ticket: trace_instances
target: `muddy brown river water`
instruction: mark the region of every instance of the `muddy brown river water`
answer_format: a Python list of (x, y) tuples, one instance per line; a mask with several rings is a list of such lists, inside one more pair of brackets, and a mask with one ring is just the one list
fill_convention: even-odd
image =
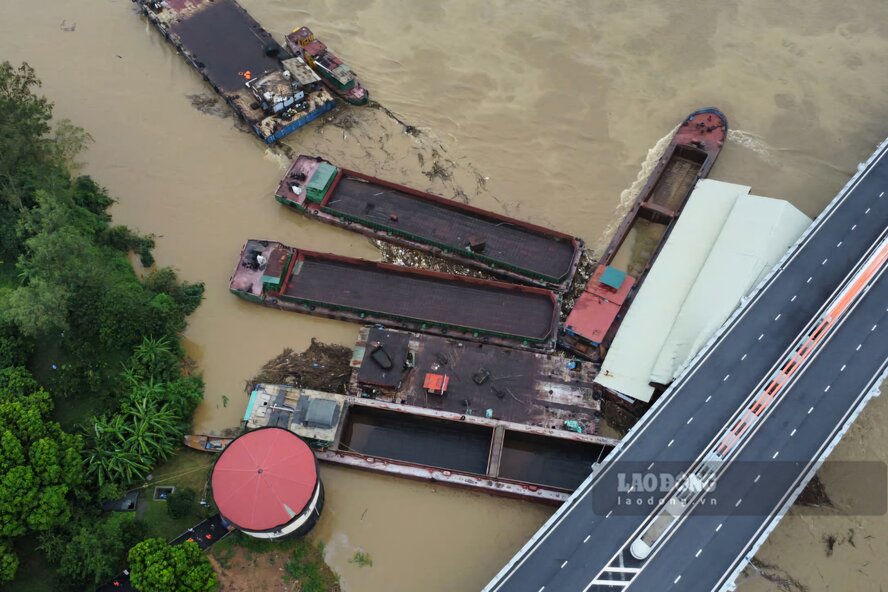
[[(331, 119), (298, 132), (284, 142), (291, 151), (319, 154), (348, 167), (460, 199), (577, 235), (598, 248), (654, 161), (658, 145), (685, 114), (700, 106), (717, 105), (726, 112), (733, 130), (711, 177), (751, 185), (756, 193), (785, 198), (814, 217), (888, 132), (888, 7), (883, 0), (655, 2), (546, 0), (403, 0), (242, 0), (242, 5), (279, 38), (292, 27), (307, 24), (357, 71), (376, 100), (422, 132), (415, 137), (380, 109), (340, 108)], [(227, 280), (246, 237), (271, 238), (317, 250), (373, 258), (379, 252), (362, 237), (302, 219), (279, 206), (271, 197), (288, 157), (237, 129), (227, 110), (126, 0), (3, 0), (0, 4), (0, 59), (33, 64), (58, 114), (87, 129), (96, 141), (84, 156), (85, 169), (113, 193), (115, 220), (157, 236), (157, 261), (207, 285), (206, 300), (188, 324), (188, 348), (206, 378), (207, 396), (196, 417), (196, 431), (217, 431), (236, 426), (245, 408), (244, 381), (285, 346), (304, 349), (314, 335), (327, 342), (353, 343), (356, 326), (278, 312), (242, 302), (227, 292)], [(329, 503), (316, 535), (327, 543), (327, 557), (351, 592), (478, 590), (552, 511), (547, 507), (324, 466)], [(759, 553), (760, 561), (778, 568), (753, 570), (741, 582), (743, 590), (879, 590), (888, 580), (888, 518), (802, 516), (791, 513)], [(886, 460), (888, 404), (883, 397), (871, 404), (831, 458)], [(826, 489), (841, 504), (861, 493), (854, 484), (826, 472)], [(374, 566), (361, 568), (348, 561), (358, 548), (371, 554)], [(824, 542), (831, 535), (838, 539), (829, 557)]]

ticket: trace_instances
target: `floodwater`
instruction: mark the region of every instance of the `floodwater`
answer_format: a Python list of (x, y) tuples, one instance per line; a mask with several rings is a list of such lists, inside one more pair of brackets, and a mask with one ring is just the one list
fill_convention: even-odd
[[(343, 165), (573, 233), (595, 248), (633, 196), (669, 131), (692, 109), (713, 104), (725, 110), (733, 130), (711, 177), (751, 185), (757, 194), (784, 197), (813, 217), (888, 132), (888, 90), (884, 57), (888, 52), (888, 9), (883, 0), (655, 2), (551, 0), (412, 0), (242, 0), (245, 7), (276, 36), (305, 23), (356, 68), (375, 99), (422, 133), (414, 137), (383, 111), (364, 108), (340, 109), (332, 121), (300, 131), (285, 142), (294, 151), (323, 155)], [(245, 303), (227, 293), (227, 280), (244, 239), (265, 237), (344, 255), (377, 257), (377, 250), (362, 237), (307, 221), (282, 208), (270, 197), (288, 159), (237, 129), (225, 109), (213, 105), (209, 89), (136, 13), (130, 0), (3, 0), (0, 4), (0, 59), (32, 63), (59, 115), (87, 128), (96, 141), (84, 156), (85, 168), (116, 197), (115, 220), (157, 236), (157, 261), (207, 285), (206, 300), (189, 324), (188, 344), (206, 379), (207, 397), (197, 414), (195, 430), (214, 431), (236, 426), (244, 410), (243, 382), (283, 347), (305, 348), (313, 336), (348, 345), (357, 335), (353, 325), (284, 313)], [(478, 590), (549, 513), (546, 507), (324, 466), (329, 502), (318, 533), (349, 592)], [(888, 579), (888, 518), (821, 518), (789, 516), (759, 553), (761, 561), (777, 566), (806, 590), (875, 590)], [(876, 399), (834, 454), (834, 459), (888, 459), (888, 402)], [(826, 473), (826, 489), (839, 501), (855, 495), (855, 484)], [(744, 579), (743, 590), (778, 590), (773, 570)], [(373, 556), (374, 566), (361, 568), (348, 561), (357, 548)], [(839, 542), (827, 557), (824, 539), (833, 534)]]

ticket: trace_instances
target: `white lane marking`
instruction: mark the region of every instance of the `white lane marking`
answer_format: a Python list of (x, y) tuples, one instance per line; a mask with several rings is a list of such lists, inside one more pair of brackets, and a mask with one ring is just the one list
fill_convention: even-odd
[(708, 403), (712, 396), (710, 395), (706, 398), (705, 403)]
[(830, 388), (831, 385), (827, 385), (825, 389), (824, 388), (824, 392), (828, 392)]
[(693, 421), (693, 417), (690, 417), (686, 423), (686, 425), (688, 425)]
[(873, 330), (874, 332), (877, 327), (877, 325), (873, 325), (871, 329), (871, 333)]
[(772, 459), (776, 459), (779, 454), (779, 451), (777, 451), (777, 453), (776, 451), (772, 457)]
[(590, 539), (591, 535), (587, 535), (583, 541), (583, 543), (585, 543)]
[(790, 302), (794, 302), (794, 301), (797, 297), (797, 295), (795, 295), (791, 298)]
[(728, 374), (723, 378), (723, 382), (727, 381), (730, 376), (730, 374)]
[(764, 336), (764, 334), (760, 334), (760, 336), (758, 338), (759, 342)]
[(796, 433), (797, 429), (793, 429), (791, 433), (790, 434), (791, 438)]
[(843, 244), (843, 241), (839, 241), (836, 246), (837, 248), (842, 246), (841, 245)]
[(865, 214), (868, 214), (870, 212), (871, 208), (867, 208), (865, 212)]
[[(860, 184), (873, 172), (888, 153), (888, 148), (880, 146), (880, 150), (870, 158), (864, 171), (859, 171), (855, 176), (840, 192), (817, 219), (812, 231), (807, 232), (788, 258), (787, 263), (792, 263), (809, 247), (828, 221), (847, 204), (849, 199), (860, 188)], [(561, 509), (566, 511), (556, 513), (552, 520), (544, 525), (541, 533), (519, 551), (520, 556), (509, 562), (496, 579), (503, 581), (509, 579), (526, 561), (528, 556), (545, 541), (566, 518), (575, 507), (589, 495), (590, 491), (587, 485), (580, 495), (564, 504)], [(666, 405), (687, 381), (696, 375), (699, 363), (704, 362), (719, 347), (726, 336), (730, 335), (752, 307), (750, 306), (730, 321), (730, 325), (722, 337), (707, 348), (707, 353), (701, 357), (691, 371), (684, 373), (673, 385), (666, 397), (662, 398), (649, 415), (650, 420), (656, 418)], [(781, 266), (769, 275), (752, 300), (753, 305), (760, 301), (760, 297), (780, 279), (785, 266)], [(623, 442), (613, 460), (618, 460), (639, 436), (650, 426), (646, 423), (638, 430)], [(493, 590), (499, 590), (503, 586), (500, 582)]]
[(739, 507), (739, 506), (742, 502), (742, 498), (741, 498), (735, 503), (735, 507)]
[(650, 470), (654, 465), (655, 463), (653, 462), (649, 464), (646, 470)]
[(827, 258), (823, 260), (821, 265), (825, 265), (827, 263), (828, 259), (829, 258)]
[(545, 590), (545, 586), (543, 586), (537, 591), (539, 592), (543, 592)]
[(568, 561), (566, 560), (561, 564), (560, 568), (562, 569), (567, 565)]
[(745, 353), (741, 358), (741, 361), (745, 360), (748, 354)]
[[(541, 545), (567, 517), (570, 511), (574, 509), (578, 503), (588, 496), (589, 492), (589, 488), (587, 486), (580, 496), (572, 500), (563, 506), (568, 511), (549, 524), (544, 525), (542, 537), (537, 536), (523, 549), (520, 552), (522, 556), (519, 561), (511, 561), (503, 571), (505, 572), (502, 577), (508, 578), (515, 573), (515, 570), (521, 567), (525, 562), (530, 553)], [(835, 203), (831, 203), (829, 209), (825, 212), (826, 216), (819, 220), (817, 226), (811, 234), (804, 239), (798, 246), (799, 248), (790, 256), (789, 261), (795, 261), (798, 253), (803, 252), (805, 248), (809, 247), (812, 237), (816, 237), (821, 229), (822, 220), (827, 220), (838, 210), (837, 203), (839, 207), (844, 204), (848, 197), (853, 191), (854, 186), (861, 180), (856, 180), (855, 184), (851, 185), (852, 191), (844, 190)], [(763, 293), (773, 285), (774, 279), (779, 277), (783, 267), (778, 269), (776, 274), (772, 274), (768, 281), (763, 284), (762, 289), (758, 293)], [(695, 375), (694, 370), (681, 377), (674, 386), (673, 392), (677, 392), (684, 385), (686, 380)], [(624, 447), (620, 447), (620, 453), (629, 449), (629, 446), (636, 441), (630, 438)], [(725, 335), (729, 335), (738, 320), (731, 321), (731, 327), (726, 331)], [(662, 407), (656, 409), (651, 417), (655, 418), (662, 409)], [(649, 425), (644, 425), (641, 430), (637, 431), (636, 435), (643, 433)], [(718, 341), (711, 349), (716, 350), (722, 342)], [(700, 359), (704, 361), (709, 358), (710, 351)], [(670, 397), (665, 397), (661, 402), (665, 403), (672, 399)], [(742, 320), (745, 316), (745, 312), (739, 315), (738, 319)], [(752, 304), (759, 302), (758, 294)], [(879, 159), (888, 153), (886, 149)], [(615, 458), (619, 458), (622, 454), (618, 454)], [(871, 173), (868, 169), (867, 174)], [(502, 587), (499, 584), (497, 588)]]
[(721, 523), (716, 527), (715, 531), (718, 532), (722, 528), (723, 524)]
[(852, 231), (855, 230), (857, 225), (855, 223), (851, 228)]
[(761, 475), (759, 474), (755, 477), (754, 482), (755, 483), (757, 483), (760, 479)]
[(778, 313), (778, 314), (774, 319), (774, 321), (777, 321), (779, 319), (782, 314), (783, 313)]
[(612, 514), (613, 512), (612, 510), (608, 512), (608, 513), (605, 517), (605, 518), (609, 518)]
[[(641, 571), (641, 568), (619, 567), (613, 567), (607, 566), (603, 571), (619, 573), (637, 573)], [(620, 558), (621, 562), (623, 557), (621, 553)]]
[(672, 447), (670, 446), (674, 443), (674, 439), (673, 439), (668, 443), (667, 447)]
[(674, 584), (676, 584), (678, 583), (682, 576), (680, 575), (674, 580)]
[(812, 410), (813, 412), (814, 407), (813, 406), (808, 410), (807, 414), (811, 414)]
[(856, 348), (856, 351), (859, 351), (861, 349), (862, 345), (863, 344), (859, 344)]
[(882, 197), (884, 195), (884, 191), (880, 193), (879, 196), (880, 197)]
[(846, 364), (842, 364), (844, 365), (840, 368), (840, 372), (844, 372), (845, 368), (846, 368)]
[(813, 277), (812, 275), (811, 277), (809, 277), (807, 281), (806, 282), (806, 283), (810, 283), (812, 281)]
[(695, 558), (698, 558), (702, 552), (702, 547), (700, 550), (699, 548), (696, 554), (695, 553)]

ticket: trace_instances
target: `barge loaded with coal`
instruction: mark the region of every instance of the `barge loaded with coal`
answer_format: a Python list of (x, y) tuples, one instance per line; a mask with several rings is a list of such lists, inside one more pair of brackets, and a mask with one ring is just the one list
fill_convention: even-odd
[(281, 45), (234, 0), (135, 0), (148, 19), (190, 64), (250, 127), (265, 143), (272, 143), (328, 112), (336, 105), (335, 100), (319, 76), (300, 55), (294, 55)]
[[(599, 265), (565, 321), (559, 343), (561, 347), (585, 358), (598, 361), (615, 336), (621, 321), (666, 241), (698, 180), (707, 177), (719, 154), (727, 137), (728, 123), (724, 114), (716, 108), (705, 108), (692, 113), (680, 124), (667, 148), (617, 230), (599, 261)], [(636, 249), (635, 255), (625, 255), (628, 237), (635, 235), (635, 242), (647, 242), (647, 249)]]
[(452, 336), (477, 341), (503, 344), (521, 348), (549, 351), (554, 349), (559, 317), (559, 298), (554, 292), (541, 288), (473, 278), (296, 249), (273, 241), (251, 240), (244, 246), (229, 284), (232, 293), (247, 300), (291, 311), (362, 323), (376, 323), (391, 327)]
[(276, 195), (278, 201), (312, 218), (403, 246), (421, 250), (510, 279), (558, 290), (566, 290), (574, 276), (583, 248), (582, 240), (562, 233), (339, 167), (319, 157), (300, 155), (294, 161), (279, 185)]

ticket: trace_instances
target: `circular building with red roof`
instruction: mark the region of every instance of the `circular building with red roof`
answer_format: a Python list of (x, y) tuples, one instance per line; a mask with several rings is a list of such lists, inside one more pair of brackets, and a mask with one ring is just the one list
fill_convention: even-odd
[(282, 428), (268, 427), (244, 433), (228, 444), (215, 463), (212, 475), (213, 498), (222, 516), (245, 533), (260, 538), (271, 539), (293, 534), (300, 536), (306, 533), (316, 524), (323, 506), (323, 487), (318, 475), (317, 461), (310, 447), (294, 433)]

